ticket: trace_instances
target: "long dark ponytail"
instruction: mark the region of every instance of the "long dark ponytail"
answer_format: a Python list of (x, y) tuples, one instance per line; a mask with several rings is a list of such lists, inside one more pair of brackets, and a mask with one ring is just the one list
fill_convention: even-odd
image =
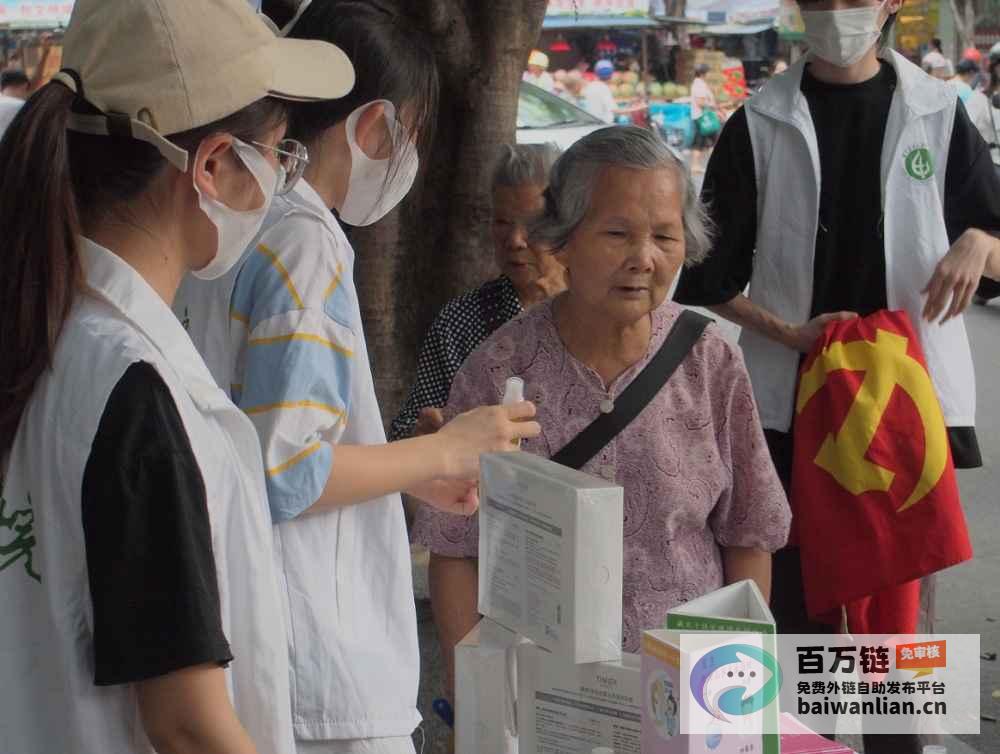
[(74, 94), (65, 86), (49, 84), (39, 91), (23, 106), (0, 142), (0, 355), (0, 458), (10, 449), (21, 414), (38, 378), (49, 365), (58, 335), (72, 305), (80, 274), (75, 240), (80, 231), (80, 220), (73, 190), (66, 127)]
[[(96, 136), (67, 130), (71, 112), (96, 113), (95, 109), (61, 83), (53, 82), (40, 89), (21, 109), (0, 142), (0, 373), (0, 460), (9, 452), (23, 411), (39, 378), (50, 367), (58, 337), (70, 312), (82, 279), (76, 239), (118, 206), (139, 196), (168, 164), (152, 145), (123, 136)], [(193, 154), (202, 140), (212, 133), (228, 132), (246, 141), (258, 140), (287, 118), (286, 104), (268, 97), (220, 121), (169, 138)]]

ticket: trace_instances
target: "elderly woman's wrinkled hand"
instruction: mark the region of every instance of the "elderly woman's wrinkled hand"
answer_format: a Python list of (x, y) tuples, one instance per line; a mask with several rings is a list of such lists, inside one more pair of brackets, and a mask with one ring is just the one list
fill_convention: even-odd
[(536, 413), (535, 406), (528, 401), (505, 406), (482, 407), (460, 415), (447, 424), (436, 435), (444, 444), (444, 460), (445, 476), (450, 479), (479, 479), (479, 459), (482, 454), (517, 450), (521, 440), (537, 437), (541, 432), (540, 424), (532, 420)]
[(563, 292), (568, 288), (568, 276), (564, 267), (558, 265), (551, 269), (533, 282), (531, 286), (543, 300), (553, 298)]
[(445, 422), (443, 414), (440, 408), (432, 407), (426, 407), (421, 410), (413, 432), (413, 436), (422, 436), (434, 434), (441, 429)]

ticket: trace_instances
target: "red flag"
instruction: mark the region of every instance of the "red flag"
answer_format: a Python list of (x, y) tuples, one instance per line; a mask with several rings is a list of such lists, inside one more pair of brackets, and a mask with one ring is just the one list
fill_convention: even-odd
[(945, 423), (916, 333), (906, 313), (881, 311), (867, 318), (831, 324), (802, 367), (796, 409), (792, 495), (795, 532), (800, 546), (807, 611), (815, 619), (840, 624), (842, 606), (847, 609), (848, 629), (855, 633), (915, 632), (920, 578), (973, 557), (960, 500)]

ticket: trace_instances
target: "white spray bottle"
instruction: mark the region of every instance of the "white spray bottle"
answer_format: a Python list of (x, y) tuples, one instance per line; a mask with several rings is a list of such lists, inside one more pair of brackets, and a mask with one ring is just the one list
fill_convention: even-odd
[[(506, 406), (522, 402), (524, 401), (524, 380), (516, 376), (508, 378), (506, 382), (504, 396), (502, 400), (502, 405)], [(518, 441), (518, 447), (520, 447), (520, 441)]]

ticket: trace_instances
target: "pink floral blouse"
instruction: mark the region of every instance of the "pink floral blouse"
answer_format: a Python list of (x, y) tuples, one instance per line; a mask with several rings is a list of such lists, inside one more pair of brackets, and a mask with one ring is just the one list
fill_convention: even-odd
[[(767, 449), (741, 352), (725, 340), (712, 324), (653, 402), (582, 470), (624, 486), (624, 555), (623, 648), (630, 652), (638, 651), (641, 630), (661, 627), (668, 609), (723, 586), (722, 546), (751, 547), (773, 552), (786, 543), (791, 512)], [(619, 395), (660, 348), (682, 309), (669, 301), (653, 313), (652, 339), (646, 357), (605, 388), (599, 375), (567, 352), (556, 329), (551, 302), (535, 307), (498, 330), (469, 357), (454, 380), (445, 413), (447, 418), (478, 406), (499, 403), (508, 376), (524, 378), (526, 398), (536, 404), (543, 435), (522, 445), (524, 450), (550, 458), (598, 416), (601, 402)], [(424, 505), (418, 513), (413, 537), (437, 554), (456, 557), (478, 557), (478, 517), (467, 518), (439, 513)]]

